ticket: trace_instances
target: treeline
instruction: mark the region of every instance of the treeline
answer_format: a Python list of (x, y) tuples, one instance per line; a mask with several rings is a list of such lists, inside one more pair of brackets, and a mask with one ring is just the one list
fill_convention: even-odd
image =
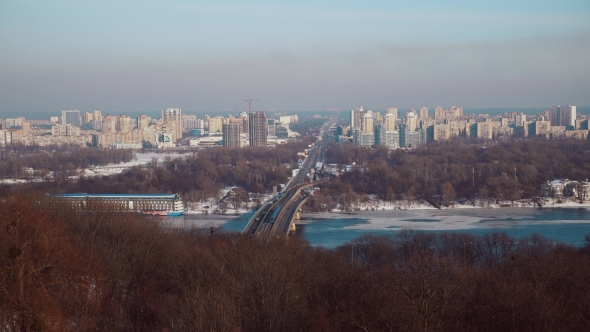
[(216, 229), (172, 229), (162, 227), (157, 221), (132, 214), (101, 212), (78, 213), (47, 201), (42, 197), (28, 193), (1, 199), (0, 240), (0, 325), (4, 331), (115, 331), (128, 330), (151, 331), (503, 331), (586, 331), (590, 325), (590, 247), (578, 249), (555, 243), (536, 235), (517, 240), (504, 234), (492, 234), (481, 237), (464, 234), (399, 231), (395, 237), (365, 236), (334, 250), (312, 247), (300, 238), (280, 239), (263, 242), (253, 238)]
[(297, 132), (302, 136), (309, 136), (312, 134), (319, 134), (319, 129), (330, 119), (326, 117), (322, 117), (306, 116), (301, 119), (296, 123), (290, 125), (290, 130)]
[(134, 160), (134, 152), (129, 149), (107, 149), (83, 148), (76, 146), (45, 147), (13, 145), (0, 149), (0, 178), (6, 178), (21, 179), (27, 177), (32, 177), (33, 174), (25, 174), (24, 168), (31, 168), (41, 173), (34, 175), (38, 177), (46, 176), (51, 172), (69, 175), (73, 175), (77, 169), (88, 167), (94, 165), (106, 165), (113, 163), (127, 162)]
[(178, 158), (165, 158), (164, 162), (160, 163), (154, 158), (148, 165), (134, 167), (125, 173), (107, 177), (90, 177), (58, 184), (54, 183), (47, 183), (35, 184), (34, 187), (50, 192), (124, 193), (178, 193), (186, 200), (193, 201), (199, 201), (211, 198), (216, 198), (222, 188), (230, 186), (240, 187), (249, 192), (258, 193), (271, 191), (273, 186), (286, 183), (291, 175), (291, 166), (297, 165), (298, 157), (297, 152), (303, 152), (312, 141), (309, 137), (300, 141), (277, 146), (273, 148), (259, 148), (255, 147), (235, 148), (216, 147), (204, 149), (190, 153)]
[(590, 178), (590, 142), (578, 140), (546, 140), (540, 139), (521, 141), (510, 141), (486, 144), (472, 144), (472, 142), (458, 139), (447, 141), (430, 143), (420, 148), (408, 151), (401, 149), (390, 151), (384, 148), (369, 149), (347, 145), (331, 144), (325, 154), (327, 164), (355, 165), (351, 171), (325, 181), (320, 185), (322, 189), (316, 203), (310, 202), (312, 207), (331, 206), (357, 200), (363, 195), (376, 195), (377, 198), (388, 201), (421, 198), (437, 199), (446, 204), (457, 198), (465, 198), (475, 203), (475, 198), (481, 201), (492, 200), (507, 200), (514, 201), (523, 198), (532, 198), (539, 194), (540, 186), (550, 180), (561, 178), (582, 181)]

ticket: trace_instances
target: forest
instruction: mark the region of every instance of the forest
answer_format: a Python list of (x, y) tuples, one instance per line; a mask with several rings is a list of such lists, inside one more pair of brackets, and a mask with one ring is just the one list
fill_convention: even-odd
[(543, 139), (506, 141), (494, 143), (474, 143), (468, 140), (458, 139), (440, 142), (432, 142), (414, 150), (390, 150), (383, 148), (368, 149), (347, 144), (331, 144), (325, 154), (327, 164), (338, 164), (341, 169), (346, 165), (354, 165), (353, 169), (338, 176), (325, 179), (319, 184), (321, 191), (314, 201), (309, 202), (307, 209), (318, 211), (333, 209), (338, 205), (345, 208), (372, 195), (378, 199), (389, 201), (404, 200), (410, 201), (420, 198), (435, 200), (447, 205), (456, 199), (466, 199), (472, 203), (503, 200), (512, 202), (525, 198), (530, 199), (537, 196), (542, 184), (558, 178), (566, 178), (571, 180), (584, 181), (590, 178), (590, 141), (576, 140), (547, 140)]
[[(360, 203), (374, 199), (411, 204), (416, 200), (430, 200), (448, 206), (457, 200), (469, 202), (474, 205), (489, 202), (515, 202), (521, 199), (530, 199), (538, 196), (541, 184), (559, 178), (584, 181), (590, 178), (590, 142), (579, 140), (546, 140), (542, 139), (505, 141), (494, 143), (475, 142), (471, 140), (457, 139), (441, 142), (432, 142), (414, 150), (356, 147), (350, 144), (330, 143), (325, 154), (326, 164), (337, 164), (340, 170), (346, 165), (354, 165), (350, 171), (341, 173), (337, 176), (323, 176), (317, 184), (321, 189), (318, 195), (308, 201), (304, 209), (308, 211), (325, 211), (335, 209), (354, 210)], [(223, 187), (238, 187), (238, 191), (257, 194), (271, 191), (273, 186), (287, 183), (293, 166), (297, 164), (298, 154), (315, 141), (309, 136), (300, 141), (266, 149), (251, 147), (237, 149), (218, 147), (189, 152), (181, 158), (165, 158), (163, 164), (153, 160), (150, 164), (133, 168), (126, 173), (108, 177), (83, 178), (65, 181), (69, 171), (82, 167), (132, 160), (133, 152), (129, 150), (79, 148), (75, 149), (42, 150), (23, 147), (0, 151), (0, 175), (19, 178), (24, 166), (56, 173), (56, 181), (25, 184), (23, 187), (50, 192), (127, 193), (179, 193), (185, 201), (195, 202), (217, 197)], [(7, 194), (16, 190), (13, 186), (0, 186), (0, 193)]]
[[(124, 173), (106, 177), (82, 177), (76, 180), (23, 184), (24, 188), (30, 188), (50, 193), (70, 193), (75, 192), (98, 193), (178, 193), (187, 201), (199, 201), (218, 197), (220, 190), (225, 187), (234, 186), (250, 193), (262, 193), (271, 191), (273, 186), (286, 183), (291, 175), (291, 167), (297, 164), (299, 158), (297, 153), (302, 152), (316, 140), (308, 137), (299, 141), (277, 146), (269, 149), (253, 147), (235, 148), (216, 147), (187, 152), (184, 156), (176, 158), (166, 157), (161, 164), (155, 157), (148, 165), (134, 167)], [(90, 155), (95, 151), (124, 151), (122, 150), (103, 150), (86, 148), (71, 153)], [(8, 194), (18, 189), (8, 186), (0, 188), (0, 193)], [(43, 156), (32, 156), (31, 158), (43, 159)]]
[(389, 237), (364, 236), (347, 245), (331, 250), (311, 246), (300, 237), (264, 241), (216, 228), (196, 229), (163, 227), (157, 220), (136, 215), (104, 211), (77, 212), (31, 191), (2, 198), (0, 205), (3, 215), (0, 221), (0, 329), (6, 331), (400, 331), (587, 331), (590, 323), (590, 235), (586, 235), (586, 247), (575, 248), (550, 241), (537, 235), (516, 239), (501, 233), (478, 236), (456, 233), (427, 233), (404, 229)]
[(109, 149), (81, 148), (77, 146), (53, 146), (43, 147), (14, 144), (0, 149), (0, 178), (6, 178), (21, 179), (31, 175), (24, 174), (24, 168), (27, 167), (41, 172), (41, 174), (35, 174), (35, 176), (45, 176), (50, 172), (63, 177), (75, 174), (76, 169), (99, 165), (117, 164), (121, 162), (127, 162), (134, 159), (134, 152), (129, 149)]

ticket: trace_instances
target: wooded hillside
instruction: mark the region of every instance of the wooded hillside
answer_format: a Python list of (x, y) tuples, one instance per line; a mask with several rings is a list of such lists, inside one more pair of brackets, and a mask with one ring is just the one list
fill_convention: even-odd
[(114, 331), (129, 330), (152, 331), (353, 331), (585, 331), (590, 325), (590, 248), (578, 249), (554, 243), (535, 235), (518, 241), (501, 233), (478, 237), (465, 234), (429, 233), (402, 231), (392, 238), (365, 236), (335, 250), (312, 247), (300, 238), (279, 239), (266, 242), (216, 229), (166, 229), (153, 220), (136, 215), (93, 211), (78, 213), (46, 201), (44, 195), (29, 194), (4, 197), (0, 204), (3, 215), (0, 221), (0, 325), (4, 331)]

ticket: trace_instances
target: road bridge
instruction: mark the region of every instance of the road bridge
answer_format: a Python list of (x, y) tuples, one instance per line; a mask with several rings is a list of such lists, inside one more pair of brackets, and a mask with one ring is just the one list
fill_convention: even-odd
[(308, 151), (308, 155), (298, 173), (290, 182), (284, 190), (272, 199), (261, 206), (254, 214), (248, 223), (243, 233), (262, 238), (278, 237), (287, 235), (290, 230), (294, 230), (295, 226), (293, 221), (299, 209), (311, 195), (313, 190), (313, 182), (309, 182), (309, 175), (312, 169), (325, 147), (325, 142), (318, 141), (317, 145)]
[(262, 205), (251, 218), (244, 231), (245, 234), (262, 238), (268, 238), (272, 236), (278, 237), (288, 234), (289, 230), (295, 228), (292, 224), (295, 214), (311, 193), (310, 184), (303, 184), (290, 188), (281, 195), (277, 196), (272, 200)]

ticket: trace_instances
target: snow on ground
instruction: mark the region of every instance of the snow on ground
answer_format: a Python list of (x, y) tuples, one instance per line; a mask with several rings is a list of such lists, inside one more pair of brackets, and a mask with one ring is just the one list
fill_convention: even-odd
[[(378, 230), (404, 228), (408, 228), (420, 230), (441, 230), (450, 231), (488, 227), (493, 228), (514, 226), (515, 221), (544, 223), (534, 219), (536, 215), (543, 213), (542, 210), (524, 208), (500, 208), (498, 209), (457, 209), (435, 210), (412, 210), (366, 211), (350, 213), (327, 213), (305, 214), (303, 220), (296, 222), (304, 224), (314, 219), (342, 219), (348, 216), (352, 218), (365, 219), (369, 222), (345, 227), (343, 229), (358, 230)], [(568, 220), (559, 222), (568, 223), (588, 223), (588, 220)], [(552, 221), (544, 221), (549, 224)], [(583, 206), (588, 210), (588, 206)]]
[(237, 216), (209, 214), (211, 215), (194, 215), (186, 216), (183, 218), (161, 218), (160, 221), (163, 225), (168, 226), (173, 228), (194, 229), (192, 228), (201, 229), (206, 229), (212, 227), (215, 229), (220, 228), (229, 220)]
[(21, 184), (29, 182), (28, 180), (20, 179), (1, 179), (0, 182), (2, 184), (6, 184), (10, 185), (15, 184)]
[[(543, 221), (534, 220), (536, 215), (543, 213), (542, 209), (535, 209), (535, 202), (522, 200), (513, 206), (506, 207), (511, 202), (503, 202), (487, 205), (483, 208), (477, 201), (475, 207), (471, 204), (456, 204), (452, 207), (437, 209), (427, 203), (409, 204), (403, 201), (399, 201), (395, 203), (375, 201), (361, 204), (358, 211), (349, 212), (336, 210), (331, 212), (321, 213), (304, 214), (298, 224), (305, 224), (311, 222), (315, 219), (341, 219), (346, 218), (365, 219), (369, 222), (345, 227), (343, 229), (358, 230), (378, 230), (402, 228), (408, 228), (420, 230), (443, 230), (450, 231), (488, 227), (507, 227), (514, 226), (514, 221), (532, 222), (539, 223)], [(569, 201), (570, 202), (548, 204), (543, 207), (549, 208), (585, 208), (590, 210), (590, 202), (582, 204)], [(561, 222), (568, 223), (588, 223), (588, 220), (569, 220)]]
[(178, 157), (182, 158), (186, 155), (177, 153), (136, 153), (135, 160), (123, 163), (116, 164), (104, 166), (99, 166), (88, 169), (83, 170), (83, 176), (107, 176), (121, 173), (129, 169), (134, 166), (145, 165), (151, 162), (153, 158), (157, 158), (159, 162), (163, 162), (166, 157), (169, 157), (173, 159)]
[[(228, 216), (235, 216), (244, 214), (253, 210), (253, 202), (251, 201), (248, 204), (249, 208), (244, 208), (234, 209), (231, 202), (225, 202), (225, 211), (223, 208), (223, 203), (213, 198), (211, 198), (206, 201), (200, 202), (191, 202), (189, 206), (185, 210), (185, 214), (220, 214)], [(274, 196), (270, 193), (262, 194), (256, 197), (261, 201), (262, 205)], [(220, 191), (219, 197), (224, 197), (232, 190), (237, 187), (226, 187)], [(255, 194), (249, 193), (252, 200)]]

